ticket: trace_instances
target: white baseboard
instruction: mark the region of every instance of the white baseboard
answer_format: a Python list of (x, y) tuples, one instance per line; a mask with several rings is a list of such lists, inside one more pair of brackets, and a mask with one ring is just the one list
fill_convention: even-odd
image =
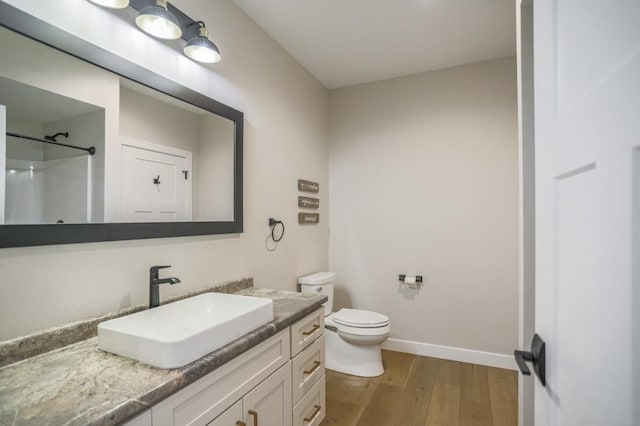
[(518, 370), (513, 356), (467, 349), (430, 344), (412, 341), (389, 338), (382, 345), (383, 349), (394, 351), (450, 360), (475, 364), (512, 370)]

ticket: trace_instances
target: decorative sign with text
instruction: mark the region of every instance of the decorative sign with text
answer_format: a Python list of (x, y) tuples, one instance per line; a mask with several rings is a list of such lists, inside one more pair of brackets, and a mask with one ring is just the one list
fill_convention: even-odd
[(318, 193), (319, 191), (319, 184), (316, 182), (309, 181), (301, 179), (299, 179), (298, 182), (298, 190), (303, 192)]
[(319, 208), (319, 199), (315, 198), (307, 197), (303, 196), (299, 196), (298, 199), (298, 207), (303, 208), (310, 208), (315, 209)]
[(298, 223), (301, 224), (318, 224), (319, 222), (319, 214), (317, 213), (302, 213), (302, 212), (298, 214)]

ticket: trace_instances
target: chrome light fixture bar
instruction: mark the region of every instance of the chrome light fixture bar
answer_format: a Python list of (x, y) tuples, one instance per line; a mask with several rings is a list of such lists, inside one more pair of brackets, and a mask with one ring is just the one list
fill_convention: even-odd
[(209, 38), (208, 30), (207, 30), (203, 21), (197, 21), (190, 25), (199, 25), (198, 31), (198, 35), (190, 39), (183, 50), (185, 55), (196, 61), (206, 63), (215, 63), (220, 61), (221, 57), (219, 49)]
[(182, 30), (180, 24), (177, 19), (172, 13), (168, 11), (167, 4), (167, 0), (156, 0), (155, 4), (143, 8), (135, 19), (136, 25), (145, 32), (155, 37), (166, 39), (179, 39), (182, 34)]

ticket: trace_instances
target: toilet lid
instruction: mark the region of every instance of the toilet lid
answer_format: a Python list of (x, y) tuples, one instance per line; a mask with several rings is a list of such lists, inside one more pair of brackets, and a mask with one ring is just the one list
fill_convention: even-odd
[(346, 326), (368, 328), (388, 326), (389, 321), (388, 317), (379, 313), (365, 310), (351, 309), (344, 308), (333, 315), (333, 319), (336, 323), (341, 324)]

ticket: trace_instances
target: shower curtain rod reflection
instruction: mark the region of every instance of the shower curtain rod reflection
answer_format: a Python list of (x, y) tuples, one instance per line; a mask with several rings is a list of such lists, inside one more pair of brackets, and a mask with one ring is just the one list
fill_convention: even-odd
[(53, 140), (37, 138), (33, 137), (12, 132), (6, 132), (6, 135), (9, 136), (24, 139), (55, 145), (76, 149), (86, 151), (91, 155), (94, 155), (96, 151), (95, 147), (92, 146), (88, 148), (76, 146), (74, 145), (66, 144)]

